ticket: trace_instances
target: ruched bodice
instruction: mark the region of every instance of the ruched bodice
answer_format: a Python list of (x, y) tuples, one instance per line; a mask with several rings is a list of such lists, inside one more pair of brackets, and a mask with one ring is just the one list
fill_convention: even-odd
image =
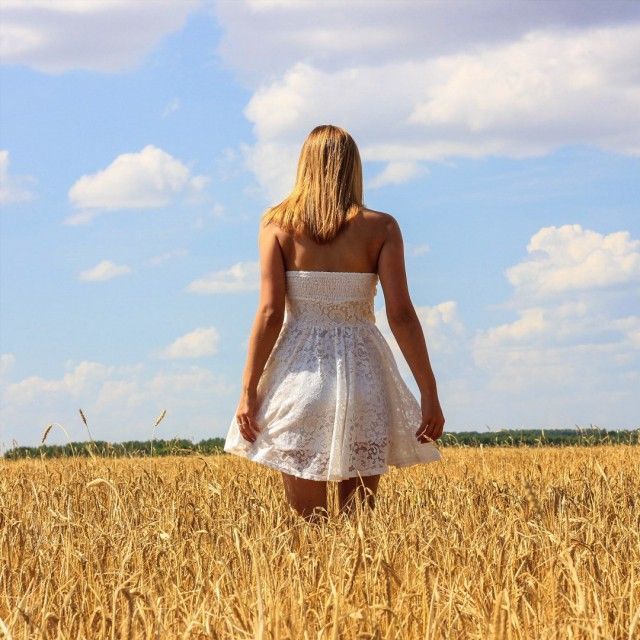
[(367, 323), (375, 323), (374, 300), (377, 290), (378, 275), (374, 273), (358, 272), (295, 271), (286, 271), (286, 287), (285, 322), (297, 323), (308, 322), (315, 325), (347, 325)]
[(243, 438), (234, 417), (229, 427), (224, 450), (292, 475), (313, 480), (336, 480), (385, 473), (390, 465), (401, 466), (438, 461), (441, 456), (435, 443), (418, 443), (415, 434), (421, 424), (421, 407), (401, 376), (389, 345), (375, 323), (374, 302), (378, 280), (377, 273), (309, 271), (286, 271), (285, 317), (281, 331), (267, 360), (257, 388), (257, 405), (256, 420), (260, 429), (254, 443)]

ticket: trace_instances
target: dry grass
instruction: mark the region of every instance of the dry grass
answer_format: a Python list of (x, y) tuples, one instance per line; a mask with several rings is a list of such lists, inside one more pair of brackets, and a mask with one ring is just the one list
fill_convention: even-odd
[(315, 525), (305, 522), (286, 506), (279, 474), (237, 457), (138, 459), (86, 459), (0, 462), (0, 637), (27, 638), (400, 638), (625, 639), (640, 638), (640, 454), (637, 446), (554, 449), (445, 449), (442, 463), (391, 471), (381, 481), (376, 510)]

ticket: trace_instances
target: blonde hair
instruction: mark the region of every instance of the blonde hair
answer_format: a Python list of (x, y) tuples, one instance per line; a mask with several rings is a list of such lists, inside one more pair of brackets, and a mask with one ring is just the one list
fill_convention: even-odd
[(284, 200), (266, 210), (262, 217), (264, 223), (273, 222), (290, 233), (304, 233), (318, 244), (329, 242), (338, 234), (345, 224), (359, 213), (363, 206), (363, 181), (361, 160), (358, 148), (352, 136), (343, 128), (329, 124), (316, 126), (309, 134), (304, 142), (299, 156), (296, 180), (293, 190)]

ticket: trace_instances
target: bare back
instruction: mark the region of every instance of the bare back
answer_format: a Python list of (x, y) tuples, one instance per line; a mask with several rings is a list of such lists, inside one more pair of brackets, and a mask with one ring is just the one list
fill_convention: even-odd
[(414, 316), (415, 312), (411, 301), (404, 261), (404, 250), (401, 230), (395, 218), (387, 213), (368, 209), (364, 209), (353, 218), (333, 241), (320, 246), (304, 235), (296, 236), (279, 228), (274, 231), (281, 251), (285, 271), (321, 271), (378, 273), (384, 294), (386, 314), (390, 321)]
[(282, 252), (286, 270), (332, 271), (339, 272), (343, 271), (378, 272), (378, 257), (386, 236), (385, 221), (388, 215), (364, 208), (359, 214), (349, 221), (334, 240), (324, 245), (317, 244), (305, 236), (295, 236), (278, 228), (277, 235)]

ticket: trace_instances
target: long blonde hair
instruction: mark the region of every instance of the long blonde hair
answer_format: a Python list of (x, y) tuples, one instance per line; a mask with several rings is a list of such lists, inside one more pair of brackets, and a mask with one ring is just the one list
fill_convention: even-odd
[(358, 148), (352, 136), (341, 127), (328, 124), (317, 126), (311, 131), (304, 142), (299, 156), (296, 180), (293, 190), (284, 200), (266, 210), (262, 217), (265, 222), (271, 221), (290, 233), (304, 233), (318, 244), (329, 242), (339, 233), (345, 223), (357, 215), (363, 206), (363, 180), (361, 160)]

